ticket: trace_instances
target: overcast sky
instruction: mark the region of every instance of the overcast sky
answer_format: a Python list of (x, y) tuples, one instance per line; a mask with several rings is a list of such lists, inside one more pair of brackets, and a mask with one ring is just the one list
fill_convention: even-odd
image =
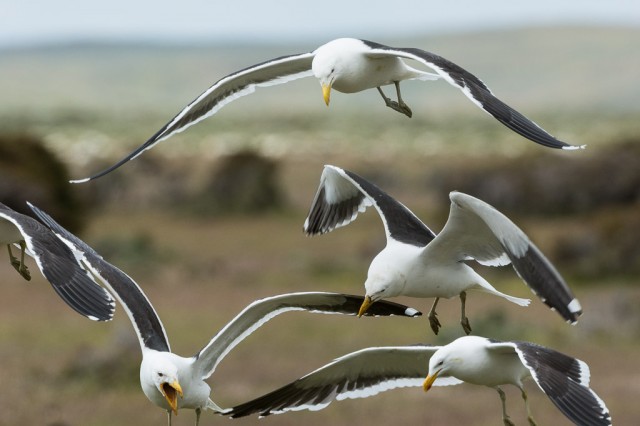
[(251, 42), (287, 40), (314, 41), (346, 36), (376, 39), (406, 35), (531, 25), (564, 24), (587, 24), (640, 26), (640, 0), (450, 0), (446, 2), (426, 0), (318, 0), (313, 2), (298, 0), (178, 0), (170, 2), (158, 0), (112, 0), (97, 2), (86, 0), (0, 0), (0, 45), (30, 44), (45, 41), (83, 40), (92, 39), (125, 40), (193, 41), (238, 40)]

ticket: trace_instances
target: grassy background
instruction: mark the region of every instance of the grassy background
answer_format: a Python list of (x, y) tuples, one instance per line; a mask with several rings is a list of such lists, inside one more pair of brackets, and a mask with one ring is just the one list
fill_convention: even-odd
[[(324, 106), (316, 80), (308, 79), (257, 93), (230, 105), (219, 114), (164, 143), (113, 174), (91, 184), (71, 187), (78, 197), (92, 202), (81, 237), (139, 282), (163, 319), (175, 353), (191, 356), (246, 305), (258, 298), (291, 291), (333, 291), (361, 294), (368, 264), (385, 242), (376, 213), (366, 213), (347, 228), (312, 240), (300, 230), (324, 163), (336, 164), (371, 178), (417, 213), (435, 232), (441, 229), (447, 216), (447, 187), (434, 190), (433, 170), (460, 174), (476, 165), (533, 159), (543, 148), (518, 137), (492, 121), (446, 82), (403, 84), (403, 94), (415, 113), (411, 120), (385, 108), (375, 90), (351, 96), (336, 94), (329, 109)], [(310, 46), (106, 46), (58, 46), (0, 53), (0, 129), (3, 133), (24, 132), (39, 135), (77, 178), (100, 169), (142, 142), (191, 99), (227, 72), (285, 53), (309, 50)], [(118, 308), (114, 322), (98, 325), (80, 318), (60, 301), (37, 272), (30, 283), (23, 282), (7, 262), (0, 262), (3, 296), (0, 300), (0, 380), (5, 391), (0, 402), (0, 424), (90, 425), (161, 424), (164, 414), (145, 399), (138, 381), (139, 347), (126, 315)], [(550, 157), (570, 164), (597, 158), (623, 140), (637, 140), (640, 54), (635, 29), (545, 28), (501, 33), (466, 34), (419, 40), (400, 40), (392, 44), (421, 46), (446, 57), (475, 72), (501, 98), (562, 139), (590, 146), (585, 152), (549, 152)], [(475, 333), (495, 338), (533, 340), (583, 359), (592, 367), (592, 386), (607, 403), (617, 424), (631, 424), (640, 417), (637, 358), (640, 354), (640, 328), (638, 275), (609, 268), (594, 271), (561, 262), (557, 264), (586, 311), (577, 326), (566, 325), (535, 298), (527, 309), (478, 293), (468, 297), (468, 314)], [(425, 319), (363, 319), (295, 313), (277, 317), (245, 341), (224, 360), (211, 378), (212, 398), (222, 406), (234, 405), (285, 384), (338, 356), (368, 346), (418, 343), (445, 343), (461, 335), (457, 299), (440, 303), (441, 336), (432, 336)], [(338, 402), (319, 412), (290, 413), (261, 420), (261, 424), (387, 424), (398, 421), (443, 424), (495, 424), (500, 421), (499, 400), (493, 390), (465, 385), (436, 389), (426, 395), (419, 389), (394, 390), (369, 399)], [(249, 147), (278, 163), (278, 181), (286, 200), (282, 209), (259, 215), (195, 215), (181, 207), (184, 193), (195, 194), (227, 154)], [(584, 236), (605, 221), (624, 224), (639, 213), (637, 201), (566, 215), (515, 214), (514, 218), (553, 261), (558, 260), (557, 238)], [(569, 424), (536, 387), (530, 383), (531, 404), (539, 424)], [(531, 294), (510, 269), (498, 270), (481, 269), (498, 289), (522, 298)], [(508, 389), (509, 412), (517, 425), (526, 422), (518, 391)], [(426, 312), (432, 300), (397, 299)], [(173, 424), (193, 424), (193, 412), (183, 411)], [(584, 183), (608, 180), (608, 176), (584, 172)], [(206, 412), (201, 424), (231, 422)], [(607, 253), (614, 241), (600, 240), (594, 251)], [(233, 424), (255, 424), (257, 418), (235, 420)], [(560, 180), (549, 191), (566, 190)]]

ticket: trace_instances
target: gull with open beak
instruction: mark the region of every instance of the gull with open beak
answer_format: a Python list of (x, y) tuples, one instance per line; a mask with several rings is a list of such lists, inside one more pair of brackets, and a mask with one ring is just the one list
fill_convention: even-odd
[[(211, 387), (206, 381), (213, 373), (218, 364), (236, 345), (271, 318), (288, 311), (306, 311), (314, 313), (355, 315), (364, 298), (358, 296), (321, 292), (291, 293), (258, 300), (250, 304), (209, 341), (204, 347), (191, 357), (182, 357), (172, 352), (162, 322), (142, 290), (128, 275), (106, 261), (88, 245), (59, 225), (50, 216), (31, 205), (36, 214), (82, 261), (97, 281), (111, 291), (123, 307), (128, 316), (139, 339), (142, 355), (140, 378), (142, 390), (149, 400), (166, 411), (171, 426), (172, 414), (177, 414), (180, 409), (195, 409), (197, 426), (202, 411), (208, 409), (219, 412), (221, 408), (210, 399)], [(395, 303), (381, 305), (371, 312), (371, 316), (384, 316), (395, 315), (409, 317), (420, 316), (420, 311)]]

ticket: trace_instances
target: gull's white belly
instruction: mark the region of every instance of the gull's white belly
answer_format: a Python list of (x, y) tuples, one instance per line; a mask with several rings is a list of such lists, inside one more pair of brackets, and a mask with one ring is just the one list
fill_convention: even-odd
[(404, 79), (406, 66), (400, 59), (392, 57), (386, 58), (377, 58), (373, 59), (359, 55), (352, 57), (350, 61), (344, 63), (339, 77), (332, 84), (333, 89), (343, 93), (353, 93), (393, 83), (395, 81), (400, 81)]
[(449, 298), (456, 297), (462, 292), (472, 287), (476, 284), (474, 278), (475, 274), (472, 269), (465, 264), (456, 264), (445, 267), (437, 266), (414, 268), (410, 269), (407, 277), (407, 281), (404, 288), (403, 294), (412, 297), (430, 297)]
[(484, 352), (484, 354), (474, 353), (473, 356), (466, 356), (463, 364), (460, 369), (451, 372), (455, 377), (468, 383), (493, 387), (508, 384), (520, 386), (522, 380), (530, 375), (529, 370), (524, 366), (516, 353), (494, 353), (490, 356)]

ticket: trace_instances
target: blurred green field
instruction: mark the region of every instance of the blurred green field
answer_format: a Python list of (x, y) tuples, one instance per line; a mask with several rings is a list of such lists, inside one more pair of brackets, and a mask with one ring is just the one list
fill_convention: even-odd
[[(317, 82), (311, 79), (260, 92), (231, 104), (218, 115), (169, 140), (108, 177), (70, 189), (90, 205), (82, 238), (135, 279), (143, 288), (163, 320), (174, 352), (187, 356), (196, 352), (237, 313), (257, 298), (293, 291), (336, 291), (361, 295), (369, 261), (385, 244), (378, 216), (369, 211), (348, 227), (321, 237), (308, 238), (300, 231), (324, 163), (336, 164), (369, 177), (412, 209), (437, 233), (446, 219), (449, 188), (432, 173), (460, 173), (475, 166), (534, 159), (544, 149), (505, 130), (468, 102), (458, 91), (443, 84), (410, 83), (403, 92), (415, 113), (411, 120), (385, 108), (375, 91), (349, 96), (335, 96), (329, 109), (324, 106)], [(0, 107), (1, 134), (25, 131), (38, 136), (68, 167), (74, 179), (99, 170), (145, 140), (177, 110), (224, 73), (272, 56), (308, 49), (300, 46), (224, 49), (204, 46), (163, 48), (79, 46), (0, 53), (0, 88), (6, 101)], [(4, 390), (0, 405), (0, 425), (66, 425), (164, 424), (166, 415), (144, 397), (138, 381), (139, 346), (125, 313), (118, 307), (113, 323), (97, 324), (81, 318), (65, 306), (38, 273), (26, 284), (5, 260), (0, 262), (3, 296), (0, 300), (0, 381)], [(548, 152), (553, 159), (573, 163), (596, 158), (622, 141), (639, 141), (637, 68), (640, 60), (636, 30), (542, 29), (504, 34), (459, 35), (403, 44), (423, 46), (474, 70), (498, 95), (561, 139), (589, 146), (585, 152)], [(515, 213), (514, 218), (560, 269), (585, 309), (579, 324), (570, 327), (535, 298), (527, 309), (478, 293), (468, 297), (468, 314), (475, 333), (495, 338), (531, 340), (581, 358), (591, 366), (593, 389), (605, 400), (616, 424), (635, 424), (640, 417), (639, 388), (640, 291), (637, 273), (617, 270), (615, 261), (605, 272), (574, 262), (562, 262), (556, 239), (590, 236), (594, 229), (626, 229), (616, 226), (640, 215), (637, 195), (634, 201), (565, 215)], [(213, 400), (228, 407), (270, 391), (346, 353), (369, 346), (447, 342), (461, 335), (458, 299), (440, 303), (441, 336), (433, 336), (425, 319), (337, 317), (300, 313), (287, 313), (269, 322), (231, 352), (211, 378)], [(494, 425), (500, 422), (500, 405), (496, 392), (468, 384), (424, 393), (419, 388), (390, 391), (368, 399), (335, 402), (323, 411), (290, 413), (258, 420), (266, 425), (377, 424), (405, 423)], [(195, 215), (185, 208), (226, 155), (245, 149), (254, 150), (277, 163), (277, 180), (286, 200), (281, 208), (264, 214)], [(570, 424), (532, 382), (528, 387), (533, 413), (539, 424)], [(533, 297), (510, 268), (482, 269), (499, 290), (521, 297)], [(526, 416), (518, 391), (507, 388), (509, 414), (517, 424), (525, 424)], [(433, 301), (402, 298), (395, 300), (427, 312)], [(193, 425), (195, 413), (181, 410), (173, 425)], [(603, 77), (603, 56), (617, 67), (618, 77)], [(200, 424), (224, 424), (232, 421), (206, 412)], [(593, 251), (617, 253), (604, 238)], [(609, 178), (584, 172), (584, 185)], [(233, 420), (234, 424), (258, 424), (257, 418)], [(562, 180), (548, 190), (565, 190)]]

